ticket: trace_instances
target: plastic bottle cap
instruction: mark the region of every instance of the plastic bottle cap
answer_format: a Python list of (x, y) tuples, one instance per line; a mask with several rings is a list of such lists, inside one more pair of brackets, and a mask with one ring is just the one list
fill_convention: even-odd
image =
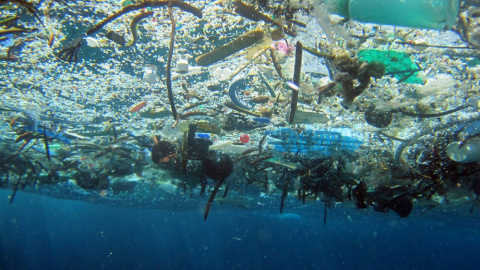
[(240, 136), (240, 141), (243, 143), (248, 143), (250, 138), (249, 137), (249, 136), (245, 134)]
[(178, 60), (176, 68), (178, 73), (188, 73), (189, 68), (188, 61), (183, 59), (179, 59), (181, 60)]

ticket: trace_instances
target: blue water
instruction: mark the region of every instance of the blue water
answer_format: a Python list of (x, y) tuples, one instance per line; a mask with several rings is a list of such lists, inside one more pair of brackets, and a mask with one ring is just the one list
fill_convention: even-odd
[(280, 216), (276, 211), (223, 210), (222, 205), (214, 205), (207, 221), (203, 221), (203, 205), (196, 211), (173, 211), (110, 207), (81, 201), (60, 200), (33, 194), (18, 192), (13, 205), (7, 205), (10, 191), (0, 190), (0, 269), (226, 269), (456, 269), (479, 269), (480, 265), (480, 217), (478, 208), (473, 215), (468, 215), (468, 208), (449, 213), (434, 209), (426, 214), (414, 213), (408, 219), (400, 219), (393, 213), (386, 215), (370, 211), (348, 210), (338, 207), (330, 210), (327, 225), (323, 227), (323, 206), (317, 203)]

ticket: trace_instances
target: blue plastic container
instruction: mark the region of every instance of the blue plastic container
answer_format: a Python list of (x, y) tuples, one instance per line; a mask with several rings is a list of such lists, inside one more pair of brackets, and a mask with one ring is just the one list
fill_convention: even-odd
[(315, 152), (327, 155), (332, 155), (341, 151), (351, 152), (356, 151), (363, 142), (355, 138), (347, 136), (343, 136), (340, 132), (328, 131), (323, 131), (307, 129), (300, 133), (298, 133), (289, 128), (282, 128), (272, 131), (267, 131), (266, 133), (275, 139), (269, 140), (269, 144), (273, 145), (276, 151), (282, 152), (305, 153)]

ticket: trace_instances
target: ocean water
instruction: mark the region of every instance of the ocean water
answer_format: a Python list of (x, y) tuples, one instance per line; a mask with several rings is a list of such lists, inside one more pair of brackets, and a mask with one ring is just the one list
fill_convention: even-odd
[(480, 214), (478, 208), (472, 215), (468, 215), (468, 209), (453, 209), (449, 211), (434, 209), (423, 214), (419, 212), (404, 220), (393, 214), (385, 215), (371, 211), (347, 210), (335, 207), (329, 210), (327, 224), (323, 225), (323, 207), (319, 205), (280, 214), (277, 209), (258, 211), (234, 209), (213, 211), (207, 221), (203, 221), (203, 211), (172, 211), (102, 206), (83, 201), (61, 200), (34, 194), (18, 193), (14, 205), (8, 205), (7, 198), (11, 193), (1, 190), (0, 195), (0, 255), (0, 269), (211, 269), (477, 269), (480, 264), (479, 226)]
[[(276, 269), (480, 269), (480, 249), (480, 55), (478, 1), (464, 1), (457, 11), (457, 0), (423, 1), (406, 15), (364, 18), (358, 15), (347, 22), (328, 9), (323, 0), (216, 0), (167, 1), (121, 0), (49, 1), (4, 1), (0, 2), (0, 270), (113, 269)], [(401, 5), (417, 1), (388, 0)], [(435, 12), (439, 7), (449, 12)]]

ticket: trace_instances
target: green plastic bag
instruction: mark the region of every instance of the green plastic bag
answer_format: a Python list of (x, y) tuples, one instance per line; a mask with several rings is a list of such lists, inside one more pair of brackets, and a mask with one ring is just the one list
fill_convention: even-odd
[[(357, 53), (358, 60), (370, 62), (376, 61), (381, 62), (385, 65), (386, 73), (409, 70), (419, 69), (419, 67), (411, 60), (410, 55), (404, 52), (394, 51), (386, 50), (388, 51), (376, 50), (362, 50)], [(418, 76), (418, 72), (414, 72), (410, 77), (410, 73), (402, 73), (394, 75), (397, 80), (407, 83), (416, 84), (424, 84), (423, 80)]]

